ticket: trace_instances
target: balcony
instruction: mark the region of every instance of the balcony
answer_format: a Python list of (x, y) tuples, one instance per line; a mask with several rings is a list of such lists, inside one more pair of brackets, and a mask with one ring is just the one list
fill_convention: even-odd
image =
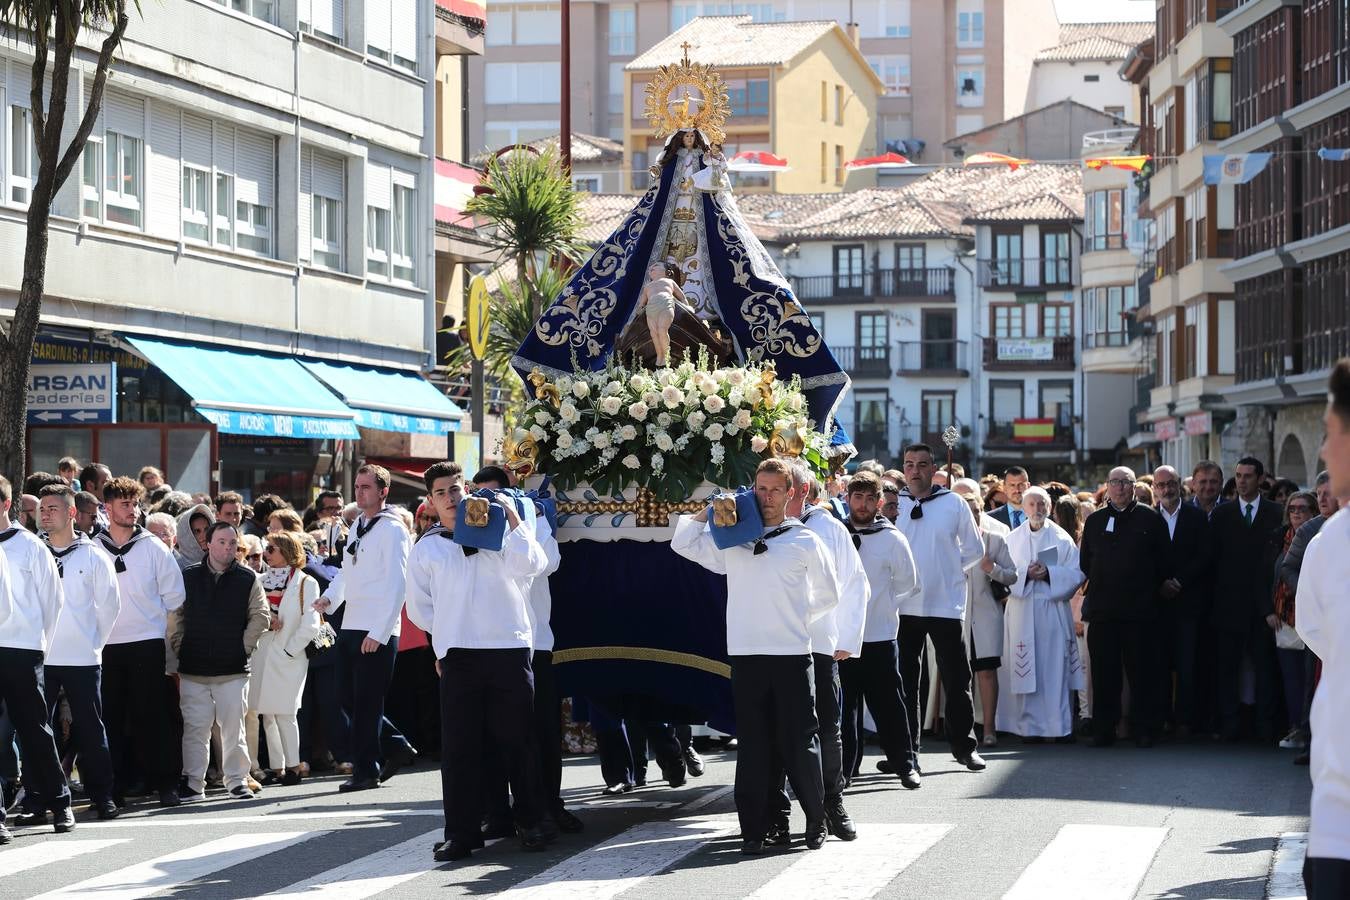
[(800, 300), (838, 303), (861, 302), (875, 302), (880, 299), (903, 301), (909, 300), (954, 299), (954, 281), (952, 268), (940, 267), (921, 269), (881, 269), (866, 273), (800, 276), (793, 276), (790, 280), (795, 294)]
[(482, 55), (484, 48), (484, 37), (486, 22), (486, 5), (473, 0), (435, 0), (436, 52), (438, 56), (453, 55)]
[(1068, 257), (1045, 258), (1025, 257), (1006, 259), (981, 259), (978, 263), (979, 286), (990, 290), (1033, 291), (1049, 289), (1070, 288), (1073, 284), (1073, 271), (1072, 260)]
[(988, 371), (1030, 370), (1043, 369), (1073, 369), (1075, 365), (1073, 336), (1050, 338), (1006, 338), (984, 337), (983, 342), (983, 366)]
[(899, 360), (896, 373), (913, 377), (967, 377), (969, 373), (968, 342), (948, 339), (931, 340), (903, 341), (898, 343)]
[[(1020, 437), (1016, 434), (1015, 421), (990, 420), (984, 442), (985, 448), (1034, 448), (1054, 450), (1068, 450), (1074, 447), (1073, 425), (1057, 423), (1045, 426), (1052, 432), (1049, 436)], [(1032, 422), (1037, 423), (1050, 420), (1024, 419), (1019, 421), (1025, 423)]]
[(833, 346), (831, 349), (840, 367), (852, 377), (875, 378), (889, 378), (891, 374), (890, 347), (886, 346)]

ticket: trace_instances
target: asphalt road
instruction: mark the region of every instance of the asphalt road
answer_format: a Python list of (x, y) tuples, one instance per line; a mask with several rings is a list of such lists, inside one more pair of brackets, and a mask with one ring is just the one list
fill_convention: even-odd
[[(845, 796), (861, 837), (854, 843), (831, 840), (817, 853), (804, 850), (800, 811), (793, 820), (797, 840), (791, 849), (751, 860), (740, 856), (731, 793), (735, 753), (710, 753), (706, 775), (674, 790), (658, 783), (621, 798), (603, 798), (595, 758), (567, 759), (563, 786), (570, 805), (587, 823), (585, 834), (563, 837), (544, 853), (524, 853), (511, 841), (497, 842), (465, 863), (436, 865), (430, 852), (441, 831), (438, 771), (428, 767), (406, 771), (377, 791), (339, 796), (336, 778), (312, 779), (294, 788), (270, 788), (252, 803), (219, 799), (175, 810), (139, 807), (111, 823), (82, 820), (73, 835), (52, 835), (49, 828), (16, 830), (15, 843), (0, 849), (0, 897), (11, 900), (38, 896), (112, 900), (146, 897), (233, 898), (261, 896), (446, 898), (500, 895), (510, 898), (732, 898), (755, 897), (926, 898), (1249, 898), (1302, 896), (1298, 879), (1282, 874), (1301, 865), (1300, 834), (1308, 828), (1308, 769), (1291, 766), (1289, 752), (1203, 743), (1100, 750), (1079, 746), (1023, 746), (1007, 737), (983, 774), (957, 767), (938, 742), (923, 754), (923, 789), (906, 792), (893, 777), (865, 773)], [(874, 771), (875, 747), (863, 769)]]

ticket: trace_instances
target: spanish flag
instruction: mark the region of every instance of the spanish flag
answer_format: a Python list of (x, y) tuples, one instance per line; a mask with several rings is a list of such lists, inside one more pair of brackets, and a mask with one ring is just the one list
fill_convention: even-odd
[(1037, 443), (1049, 443), (1054, 440), (1055, 420), (1051, 418), (1038, 418), (1034, 419), (1013, 419), (1013, 437), (1016, 442)]
[(1139, 173), (1149, 161), (1151, 157), (1147, 155), (1137, 155), (1135, 156), (1124, 156), (1093, 158), (1086, 159), (1084, 163), (1087, 168), (1098, 171), (1106, 166), (1111, 166)]
[(965, 157), (964, 162), (965, 166), (978, 165), (1008, 165), (1011, 170), (1015, 171), (1021, 166), (1030, 164), (1032, 160), (1013, 157), (1008, 155), (994, 152), (980, 152)]

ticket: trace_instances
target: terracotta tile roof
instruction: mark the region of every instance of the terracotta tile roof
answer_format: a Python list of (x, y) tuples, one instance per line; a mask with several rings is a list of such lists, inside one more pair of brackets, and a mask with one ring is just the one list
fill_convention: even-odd
[(683, 57), (682, 43), (690, 43), (689, 56), (692, 61), (720, 67), (772, 66), (787, 64), (817, 40), (839, 26), (835, 21), (813, 21), (754, 23), (749, 15), (730, 16), (703, 16), (695, 18), (626, 65), (627, 71), (651, 71), (661, 66), (678, 63)]
[(640, 195), (634, 194), (578, 193), (579, 211), (583, 224), (578, 236), (587, 243), (597, 244), (605, 240), (622, 222), (638, 201)]
[(1057, 62), (1103, 60), (1123, 60), (1132, 48), (1153, 36), (1155, 25), (1151, 22), (1099, 22), (1061, 24), (1060, 29), (1060, 40), (1056, 46), (1041, 50), (1036, 57), (1036, 62)]
[[(623, 159), (624, 148), (622, 143), (598, 136), (573, 131), (571, 147), (573, 162), (617, 162)], [(527, 146), (542, 151), (548, 147), (557, 148), (559, 141), (559, 135), (555, 134), (528, 143)], [(484, 164), (490, 154), (484, 152), (474, 157), (472, 161), (479, 166)]]

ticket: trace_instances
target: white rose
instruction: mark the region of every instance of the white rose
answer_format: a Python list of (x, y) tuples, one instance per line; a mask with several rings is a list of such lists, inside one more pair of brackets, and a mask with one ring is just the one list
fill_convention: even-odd
[(714, 394), (705, 398), (703, 402), (703, 406), (709, 413), (716, 414), (720, 412), (725, 408), (726, 404), (724, 400), (719, 396)]
[(696, 430), (700, 429), (706, 420), (706, 416), (700, 411), (696, 410), (689, 415), (686, 421), (690, 430)]
[(641, 464), (639, 458), (633, 454), (629, 454), (623, 458), (622, 463), (627, 468), (635, 470), (639, 468)]
[(662, 398), (667, 408), (673, 409), (681, 405), (685, 401), (685, 396), (684, 392), (674, 385), (669, 385), (662, 392)]
[(628, 384), (631, 390), (637, 393), (642, 392), (645, 388), (648, 380), (643, 376), (639, 374), (635, 374), (630, 377)]
[(629, 416), (638, 421), (644, 421), (649, 412), (649, 406), (644, 402), (640, 401), (629, 405), (628, 410)]
[(706, 396), (715, 395), (718, 391), (718, 384), (714, 379), (706, 378), (699, 383), (699, 390)]
[(642, 395), (642, 402), (649, 408), (656, 408), (659, 404), (661, 400), (661, 393), (653, 390), (647, 390)]
[(668, 369), (666, 370), (662, 370), (657, 377), (659, 384), (664, 387), (673, 384), (676, 379), (675, 373)]
[(551, 423), (553, 418), (549, 412), (543, 410), (536, 412), (534, 418), (536, 423), (541, 426), (545, 426)]
[(730, 407), (735, 408), (742, 406), (745, 402), (745, 397), (742, 391), (738, 388), (732, 388), (728, 395), (727, 402)]
[(762, 398), (762, 391), (758, 383), (750, 383), (745, 386), (743, 390), (744, 400), (745, 403), (752, 406)]
[(570, 400), (563, 403), (559, 409), (559, 416), (563, 423), (573, 424), (579, 421), (580, 415), (575, 405)]
[(733, 417), (733, 422), (737, 428), (743, 430), (749, 428), (752, 423), (752, 416), (749, 410), (742, 409)]
[(637, 430), (632, 424), (622, 426), (618, 431), (618, 436), (621, 441), (630, 441), (636, 439), (637, 435)]
[(672, 424), (673, 418), (667, 413), (663, 412), (658, 414), (657, 419), (657, 424), (662, 428), (667, 428)]
[(588, 382), (582, 380), (578, 380), (573, 384), (571, 393), (579, 399), (588, 397), (590, 393), (590, 386)]
[(768, 447), (768, 440), (759, 435), (756, 435), (751, 438), (751, 448), (754, 453), (761, 453)]
[(721, 440), (724, 435), (724, 429), (722, 425), (718, 423), (714, 423), (707, 428), (704, 432), (704, 436), (710, 440), (716, 442)]
[(602, 392), (604, 396), (610, 396), (621, 393), (623, 390), (623, 385), (617, 381), (612, 381), (607, 384)]
[(607, 415), (617, 415), (622, 408), (622, 401), (620, 397), (614, 396), (605, 396), (600, 402), (600, 408), (603, 413)]
[(668, 452), (673, 449), (674, 443), (667, 432), (662, 431), (657, 434), (655, 438), (655, 443), (659, 450), (664, 452)]
[(558, 435), (556, 443), (559, 450), (569, 450), (573, 445), (573, 438), (568, 432), (563, 432)]
[(609, 433), (601, 433), (594, 436), (592, 440), (593, 446), (599, 449), (604, 449), (610, 446), (611, 440)]
[(739, 369), (732, 369), (727, 372), (726, 377), (727, 382), (734, 386), (739, 386), (743, 384), (745, 380), (745, 374), (743, 370)]
[(529, 430), (530, 434), (537, 442), (542, 441), (547, 437), (547, 433), (545, 429), (539, 425), (535, 424)]

